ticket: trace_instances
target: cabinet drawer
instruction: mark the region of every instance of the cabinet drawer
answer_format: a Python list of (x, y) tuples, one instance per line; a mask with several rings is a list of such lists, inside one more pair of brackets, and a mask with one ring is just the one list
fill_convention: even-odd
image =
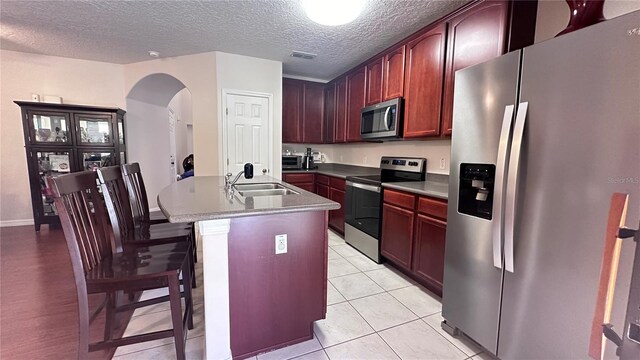
[(346, 187), (345, 180), (340, 178), (330, 177), (330, 187), (338, 189), (344, 191)]
[(322, 175), (318, 174), (317, 176), (316, 174), (316, 180), (319, 184), (328, 185), (330, 184), (329, 177), (330, 176)]
[(420, 197), (418, 203), (418, 211), (427, 215), (430, 215), (438, 218), (445, 219), (447, 218), (447, 203), (443, 201), (432, 199), (430, 198)]
[(292, 184), (299, 183), (310, 183), (314, 182), (314, 175), (312, 172), (311, 174), (305, 173), (296, 173), (294, 174), (284, 174), (283, 178), (285, 182), (292, 183)]
[(384, 202), (395, 205), (401, 207), (414, 210), (415, 206), (415, 200), (416, 196), (409, 194), (386, 189), (384, 191)]

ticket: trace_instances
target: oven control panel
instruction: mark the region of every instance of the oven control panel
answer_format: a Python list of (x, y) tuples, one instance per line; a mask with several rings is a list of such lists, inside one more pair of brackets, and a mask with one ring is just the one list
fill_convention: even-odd
[(405, 158), (385, 157), (381, 157), (380, 168), (382, 169), (412, 172), (421, 173), (425, 171), (426, 167), (426, 159), (422, 158)]

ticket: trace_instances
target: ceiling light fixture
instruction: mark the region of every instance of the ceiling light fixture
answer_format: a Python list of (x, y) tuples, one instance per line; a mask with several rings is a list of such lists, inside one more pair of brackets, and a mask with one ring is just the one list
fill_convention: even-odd
[(308, 17), (315, 22), (323, 25), (334, 26), (346, 24), (356, 19), (363, 10), (366, 0), (302, 0), (302, 5)]
[(160, 53), (156, 51), (148, 51), (149, 56), (156, 58), (158, 58), (160, 55)]

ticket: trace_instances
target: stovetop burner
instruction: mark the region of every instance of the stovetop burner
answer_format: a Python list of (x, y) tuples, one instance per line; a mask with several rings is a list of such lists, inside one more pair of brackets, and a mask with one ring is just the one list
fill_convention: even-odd
[(382, 157), (380, 164), (380, 175), (372, 175), (350, 176), (346, 178), (348, 181), (378, 186), (382, 183), (416, 181), (424, 181), (426, 177), (426, 159), (420, 158), (406, 158)]

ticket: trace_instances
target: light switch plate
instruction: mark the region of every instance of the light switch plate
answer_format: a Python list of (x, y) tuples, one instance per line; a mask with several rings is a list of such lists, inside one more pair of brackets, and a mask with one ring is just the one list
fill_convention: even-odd
[(282, 234), (280, 235), (276, 235), (275, 238), (275, 254), (282, 254), (287, 253), (287, 234)]

